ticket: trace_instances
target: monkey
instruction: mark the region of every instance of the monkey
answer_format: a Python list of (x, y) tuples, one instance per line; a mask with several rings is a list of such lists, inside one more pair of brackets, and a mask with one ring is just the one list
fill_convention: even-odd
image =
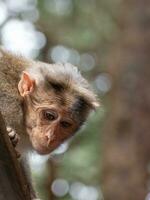
[[(42, 155), (49, 154), (65, 141), (76, 133), (84, 123), (92, 110), (95, 110), (99, 105), (97, 98), (86, 79), (82, 76), (77, 67), (67, 63), (55, 63), (51, 64), (25, 58), (19, 55), (16, 55), (1, 48), (0, 49), (0, 111), (4, 118), (8, 132), (13, 144), (19, 149), (19, 152), (23, 153), (33, 149), (38, 153)], [(17, 138), (19, 134), (20, 140)]]

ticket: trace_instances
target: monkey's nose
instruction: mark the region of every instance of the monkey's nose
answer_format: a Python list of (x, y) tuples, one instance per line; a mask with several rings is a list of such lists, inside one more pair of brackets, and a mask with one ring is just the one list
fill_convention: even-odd
[(45, 137), (47, 142), (47, 144), (49, 144), (51, 140), (52, 141), (54, 138), (54, 134), (51, 130), (51, 132), (46, 133)]
[(45, 137), (45, 138), (48, 142), (51, 138), (51, 134), (46, 134)]

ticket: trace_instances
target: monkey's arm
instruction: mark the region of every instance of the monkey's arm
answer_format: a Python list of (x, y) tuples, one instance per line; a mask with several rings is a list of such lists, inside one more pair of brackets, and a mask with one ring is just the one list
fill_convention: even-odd
[(23, 131), (23, 119), (22, 106), (19, 100), (12, 94), (14, 93), (7, 93), (7, 91), (3, 91), (0, 87), (0, 110), (2, 114), (5, 121), (5, 123), (7, 127), (11, 127), (13, 129), (18, 133), (16, 134), (20, 134), (20, 131)]

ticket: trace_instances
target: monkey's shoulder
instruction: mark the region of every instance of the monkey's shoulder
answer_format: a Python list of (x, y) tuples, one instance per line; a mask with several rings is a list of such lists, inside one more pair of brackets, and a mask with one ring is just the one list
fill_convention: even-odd
[(19, 126), (22, 126), (23, 120), (22, 104), (20, 100), (14, 96), (13, 96), (10, 94), (6, 92), (2, 91), (0, 91), (0, 112), (1, 112), (7, 126), (12, 126), (12, 128)]

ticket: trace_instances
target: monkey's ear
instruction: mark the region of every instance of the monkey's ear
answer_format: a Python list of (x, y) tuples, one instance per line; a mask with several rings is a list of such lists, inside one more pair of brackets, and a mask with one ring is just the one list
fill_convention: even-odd
[(19, 92), (22, 97), (24, 97), (29, 94), (33, 92), (32, 91), (34, 90), (35, 83), (35, 80), (31, 79), (30, 75), (26, 72), (24, 70), (23, 73), (19, 82), (18, 87)]
[(100, 107), (100, 103), (97, 101), (93, 102), (92, 101), (92, 105), (93, 109), (95, 109), (99, 107)]

